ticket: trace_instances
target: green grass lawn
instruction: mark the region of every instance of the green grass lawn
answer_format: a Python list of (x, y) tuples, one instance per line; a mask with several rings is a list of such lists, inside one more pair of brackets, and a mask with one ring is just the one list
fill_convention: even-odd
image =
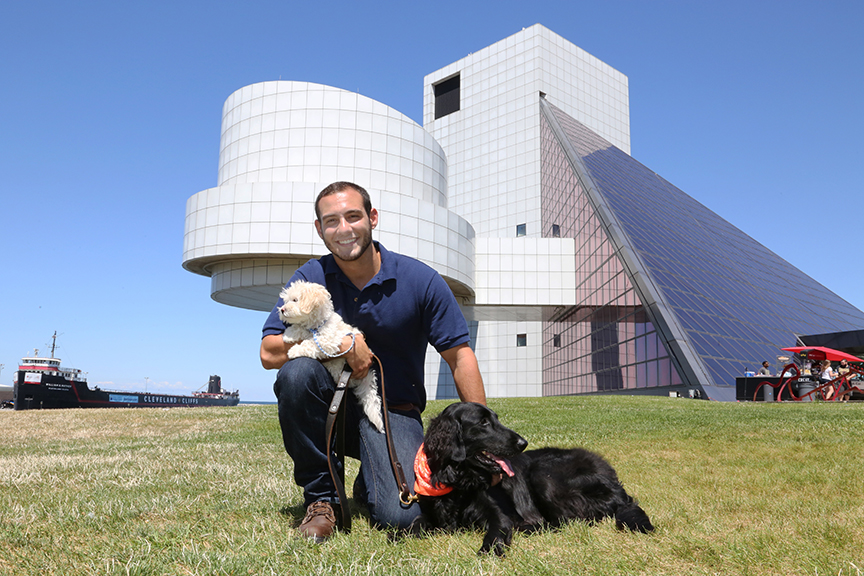
[[(864, 404), (808, 403), (721, 403), (660, 397), (563, 397), (535, 399), (492, 399), (489, 403), (505, 424), (520, 432), (533, 446), (583, 446), (603, 454), (616, 467), (627, 490), (638, 499), (658, 529), (649, 535), (619, 532), (609, 520), (593, 527), (576, 522), (559, 531), (516, 536), (506, 558), (475, 556), (483, 535), (472, 532), (395, 540), (369, 527), (357, 509), (352, 532), (317, 546), (296, 537), (295, 527), (303, 512), (301, 490), (293, 484), (291, 463), (282, 447), (274, 405), (184, 409), (108, 409), (0, 412), (0, 573), (9, 574), (543, 574), (741, 574), (860, 575), (864, 565), (864, 496), (862, 492)], [(435, 415), (447, 402), (432, 402), (426, 414)], [(349, 488), (358, 466), (349, 462)]]

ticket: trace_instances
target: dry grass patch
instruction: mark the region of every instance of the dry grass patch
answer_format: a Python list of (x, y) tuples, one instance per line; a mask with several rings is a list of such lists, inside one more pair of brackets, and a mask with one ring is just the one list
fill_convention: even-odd
[[(864, 458), (856, 437), (864, 427), (864, 406), (851, 404), (723, 404), (680, 399), (621, 397), (490, 399), (503, 422), (521, 432), (532, 445), (584, 446), (603, 454), (615, 465), (628, 491), (638, 498), (658, 528), (651, 536), (619, 532), (610, 521), (594, 526), (575, 523), (558, 530), (517, 537), (506, 559), (475, 556), (483, 535), (470, 531), (401, 540), (369, 527), (356, 509), (354, 531), (318, 547), (298, 538), (294, 529), (303, 495), (293, 482), (292, 467), (282, 448), (275, 406), (164, 410), (122, 409), (0, 412), (3, 439), (0, 443), (0, 574), (563, 574), (836, 574), (860, 576), (864, 560), (864, 498), (858, 489)], [(432, 402), (426, 416), (434, 416), (446, 403)], [(358, 465), (349, 460), (349, 485)]]

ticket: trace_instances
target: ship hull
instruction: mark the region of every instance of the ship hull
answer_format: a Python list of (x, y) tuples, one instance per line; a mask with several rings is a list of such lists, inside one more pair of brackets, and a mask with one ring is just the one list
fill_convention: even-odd
[(40, 382), (26, 382), (23, 373), (14, 384), (13, 404), (14, 410), (67, 408), (113, 408), (154, 407), (158, 408), (179, 407), (234, 406), (239, 403), (239, 396), (235, 394), (198, 394), (190, 396), (143, 392), (111, 391), (97, 388), (91, 389), (86, 382), (68, 380), (60, 375), (41, 374)]

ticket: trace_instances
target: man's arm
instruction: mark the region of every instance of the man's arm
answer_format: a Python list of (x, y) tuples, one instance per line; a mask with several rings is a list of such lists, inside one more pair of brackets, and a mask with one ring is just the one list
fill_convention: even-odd
[(261, 342), (260, 355), (262, 366), (266, 369), (279, 369), (288, 360), (287, 355), (288, 350), (293, 344), (285, 343), (281, 334), (270, 334), (263, 337)]
[(449, 366), (452, 372), (460, 400), (464, 402), (475, 402), (485, 405), (486, 401), (485, 391), (476, 356), (467, 343), (441, 352), (442, 356)]
[[(360, 333), (356, 333), (352, 341), (351, 335), (344, 337), (339, 352), (347, 352), (344, 357), (353, 371), (353, 378), (361, 379), (367, 374), (372, 364), (372, 354), (365, 342), (365, 337)], [(281, 334), (272, 334), (263, 336), (260, 351), (260, 357), (262, 365), (265, 369), (280, 369), (288, 359), (287, 355), (288, 351), (295, 343), (285, 343)]]

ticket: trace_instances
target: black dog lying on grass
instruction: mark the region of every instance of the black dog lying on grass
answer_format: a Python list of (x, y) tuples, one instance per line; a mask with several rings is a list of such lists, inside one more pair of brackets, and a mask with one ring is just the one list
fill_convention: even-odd
[[(510, 544), (514, 529), (530, 531), (545, 527), (555, 528), (573, 519), (595, 522), (607, 517), (614, 518), (618, 527), (643, 532), (652, 531), (653, 527), (647, 515), (623, 488), (613, 467), (600, 456), (584, 449), (545, 448), (523, 452), (528, 442), (518, 434), (502, 425), (493, 411), (477, 403), (456, 403), (449, 406), (431, 421), (415, 464), (415, 487), (422, 513), (412, 526), (413, 531), (485, 527), (487, 531), (479, 554), (493, 551), (500, 556)], [(492, 487), (496, 477), (501, 477), (501, 482)]]

